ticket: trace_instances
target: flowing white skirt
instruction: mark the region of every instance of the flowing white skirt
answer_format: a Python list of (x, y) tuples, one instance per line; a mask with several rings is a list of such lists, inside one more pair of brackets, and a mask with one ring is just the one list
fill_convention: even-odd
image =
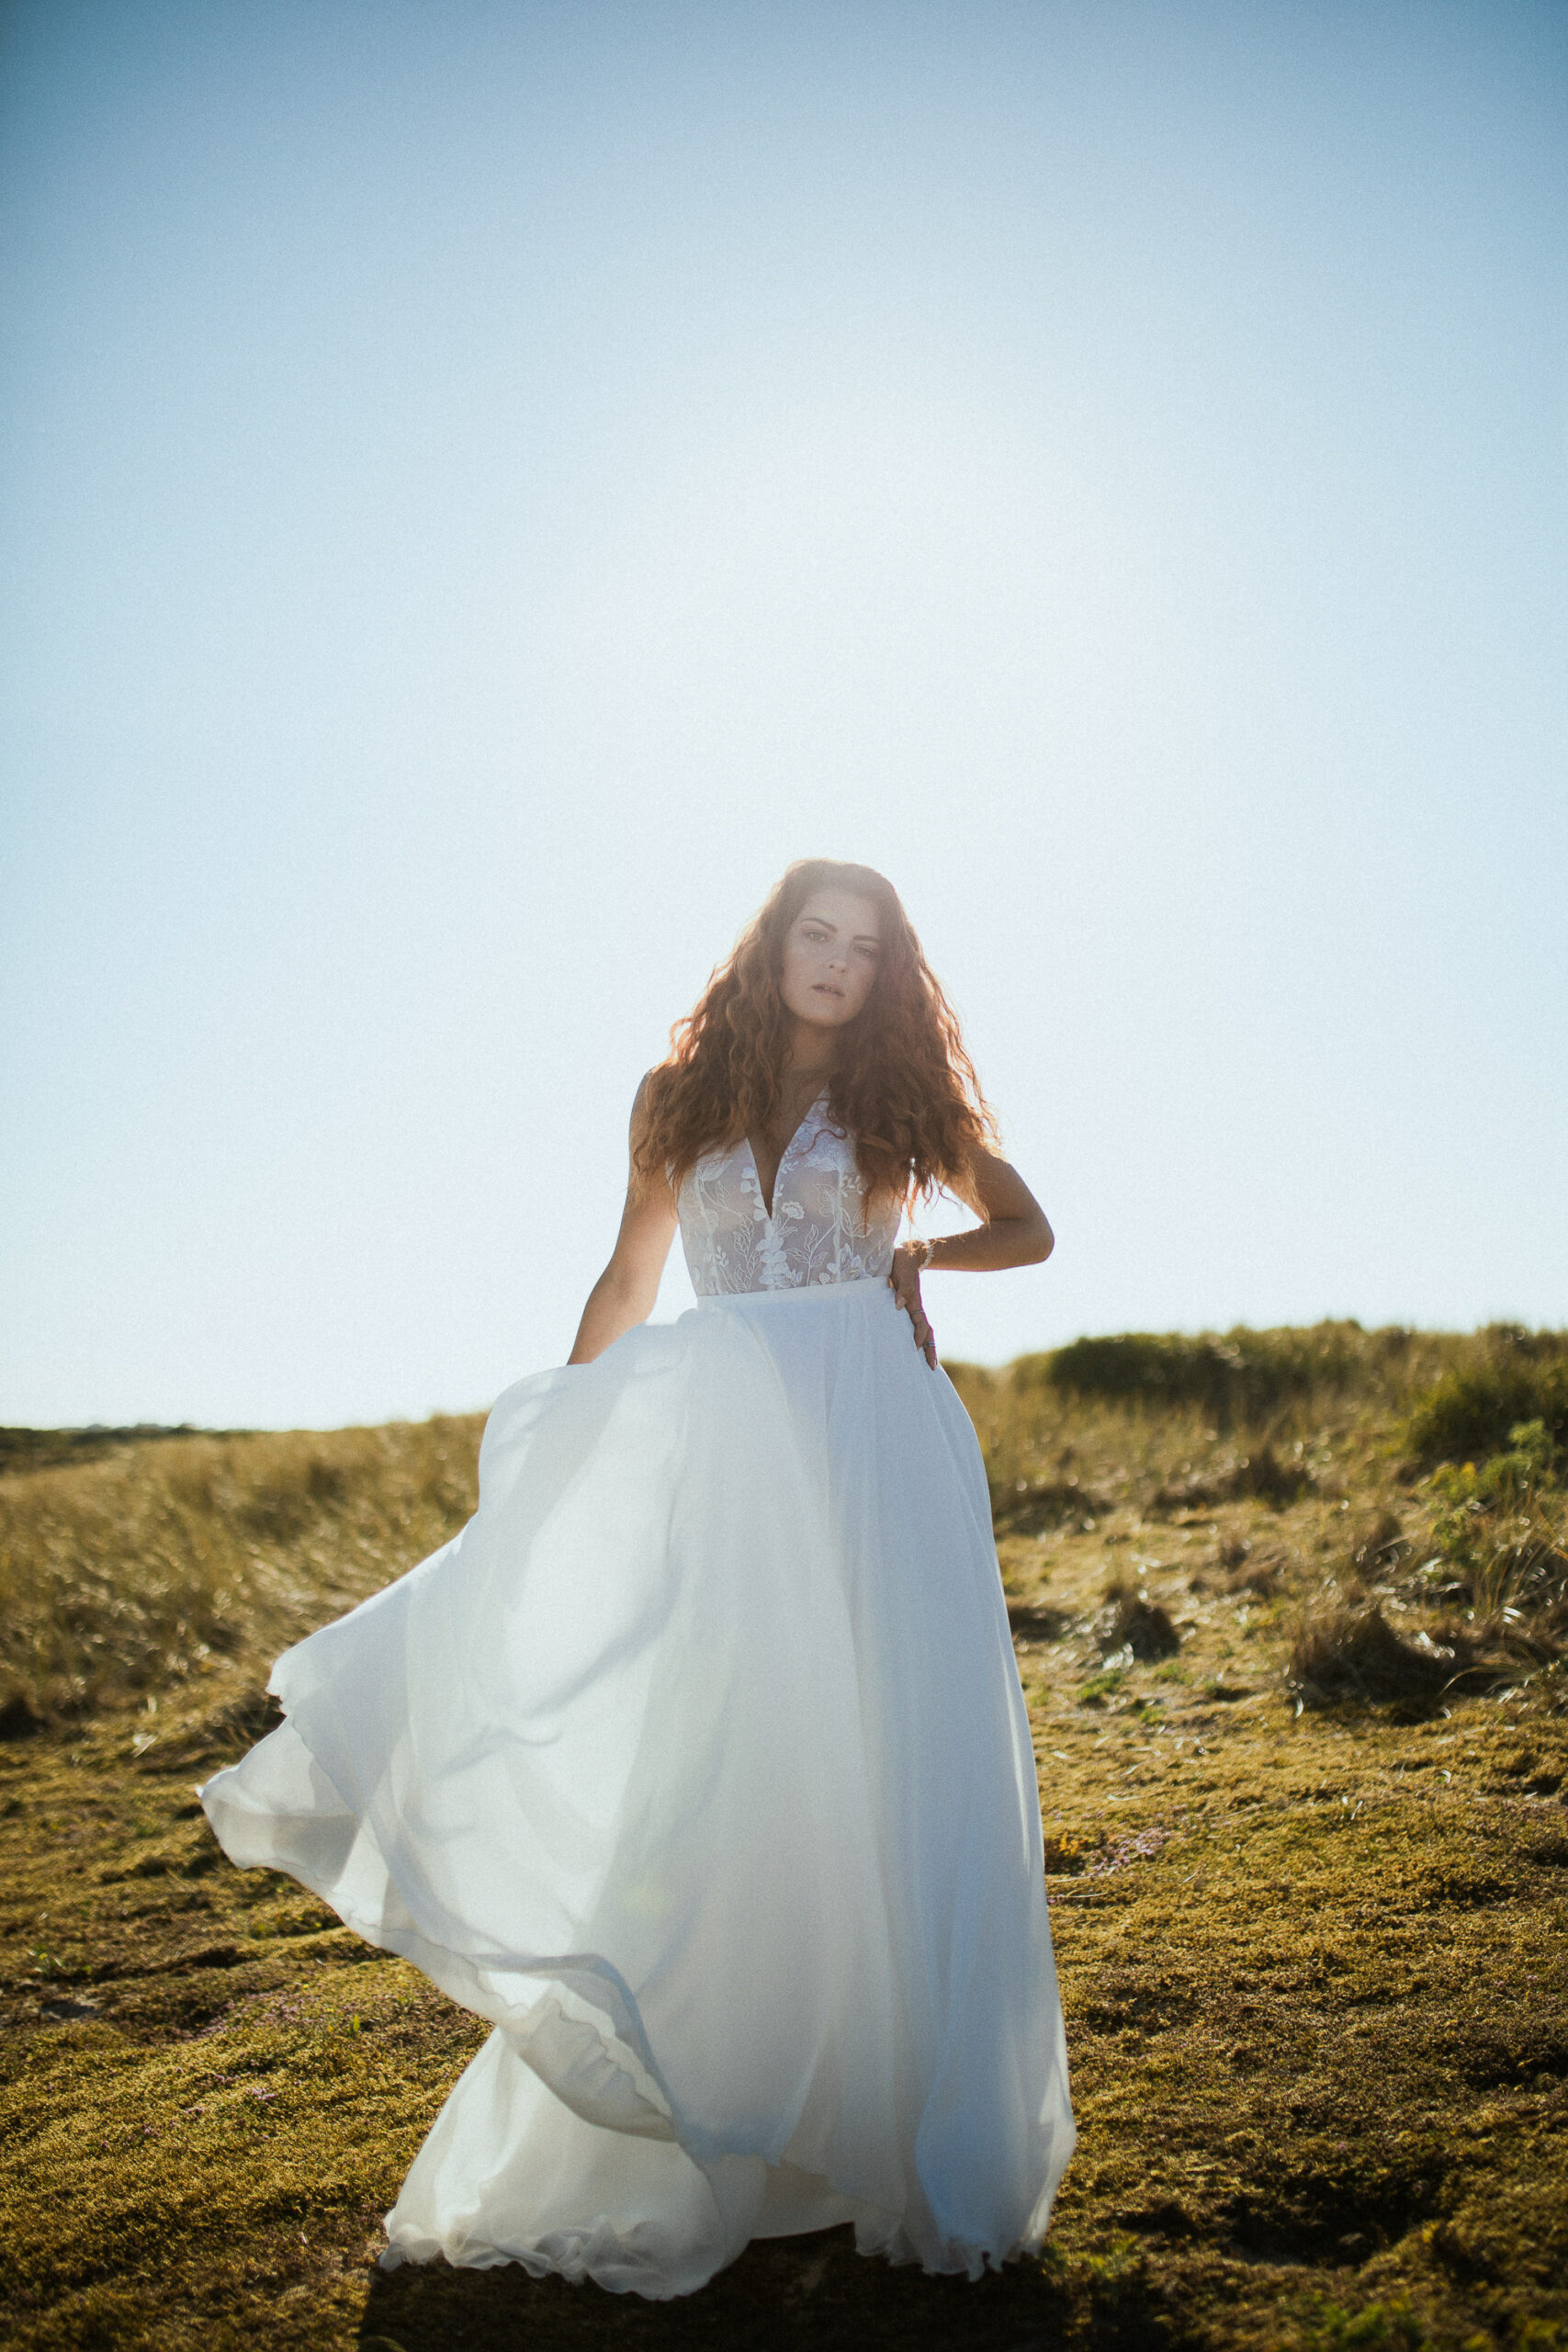
[(388, 2219), (389, 2257), (524, 2265), (660, 2298), (697, 2289), (754, 2237), (854, 2222), (860, 2249), (969, 2276), (1038, 2241), (1075, 2138), (1045, 1905), (1036, 1781), (973, 1428), (946, 1375), (927, 1368), (883, 1282), (709, 1299), (671, 1327), (636, 1329), (592, 1363), (524, 1379), (496, 1403), (482, 1442), (479, 1510), (458, 1536), (389, 1589), (283, 1655), (271, 1679), (287, 1721), (201, 1794), (227, 1854), (300, 1879), (365, 1939), (407, 1958), (496, 2029), (445, 2105)]

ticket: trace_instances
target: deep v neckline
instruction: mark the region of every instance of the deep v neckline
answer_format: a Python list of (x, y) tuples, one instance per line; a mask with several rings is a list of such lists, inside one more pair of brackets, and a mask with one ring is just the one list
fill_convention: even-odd
[(750, 1135), (744, 1138), (766, 1221), (773, 1224), (779, 1182), (787, 1161), (805, 1126), (826, 1099), (826, 1090), (822, 1090), (809, 1103), (782, 1148), (774, 1171), (771, 1201), (764, 1193), (758, 1159)]

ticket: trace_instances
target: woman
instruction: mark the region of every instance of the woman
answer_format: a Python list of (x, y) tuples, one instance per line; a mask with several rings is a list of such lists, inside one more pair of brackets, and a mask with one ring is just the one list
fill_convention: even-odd
[[(291, 1871), (372, 1942), (406, 1956), (496, 2029), (448, 2098), (389, 2217), (389, 2260), (508, 2261), (660, 2298), (698, 2288), (750, 2240), (853, 2222), (860, 2249), (970, 2276), (1039, 2241), (1074, 2138), (1045, 1907), (1036, 1783), (974, 1431), (937, 1359), (919, 1286), (924, 1268), (986, 1270), (1043, 1260), (1052, 1234), (1022, 1181), (987, 1148), (992, 1130), (955, 1023), (890, 885), (869, 868), (816, 860), (792, 866), (636, 1097), (626, 1204), (614, 1255), (590, 1296), (569, 1364), (508, 1390), (486, 1425), (477, 1515), (453, 1542), (387, 1590), (284, 1655), (272, 1679), (287, 1721), (202, 1795), (231, 1859)], [(970, 1232), (896, 1249), (905, 1205), (942, 1183), (980, 1215)], [(677, 1224), (701, 1304), (673, 1327), (645, 1327)]]

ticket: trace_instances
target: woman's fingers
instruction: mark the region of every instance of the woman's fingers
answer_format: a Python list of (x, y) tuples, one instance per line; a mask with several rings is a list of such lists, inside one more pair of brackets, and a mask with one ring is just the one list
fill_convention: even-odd
[(911, 1319), (914, 1340), (917, 1347), (926, 1357), (929, 1364), (934, 1369), (936, 1362), (934, 1329), (923, 1313), (912, 1313)]
[(933, 1329), (925, 1315), (921, 1302), (918, 1272), (901, 1263), (902, 1254), (897, 1251), (888, 1277), (897, 1307), (910, 1317), (914, 1344), (925, 1356), (930, 1366), (935, 1370), (937, 1361)]

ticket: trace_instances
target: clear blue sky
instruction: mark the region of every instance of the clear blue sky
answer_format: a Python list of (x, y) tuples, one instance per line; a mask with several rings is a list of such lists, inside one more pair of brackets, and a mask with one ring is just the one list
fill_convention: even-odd
[(0, 635), (0, 1419), (321, 1423), (485, 1404), (513, 1376), (560, 1357), (615, 1229), (629, 1097), (675, 1018), (790, 856), (864, 856), (893, 875), (958, 1005), (1015, 1158), (1059, 1227), (1049, 1267), (931, 1285), (942, 1345), (992, 1361), (1082, 1331), (1312, 1319), (1568, 1322), (1568, 9), (1502, 0), (1077, 0), (470, 6), (469, 0), (38, 0), (6, 11), (0, 61), (4, 618)]

